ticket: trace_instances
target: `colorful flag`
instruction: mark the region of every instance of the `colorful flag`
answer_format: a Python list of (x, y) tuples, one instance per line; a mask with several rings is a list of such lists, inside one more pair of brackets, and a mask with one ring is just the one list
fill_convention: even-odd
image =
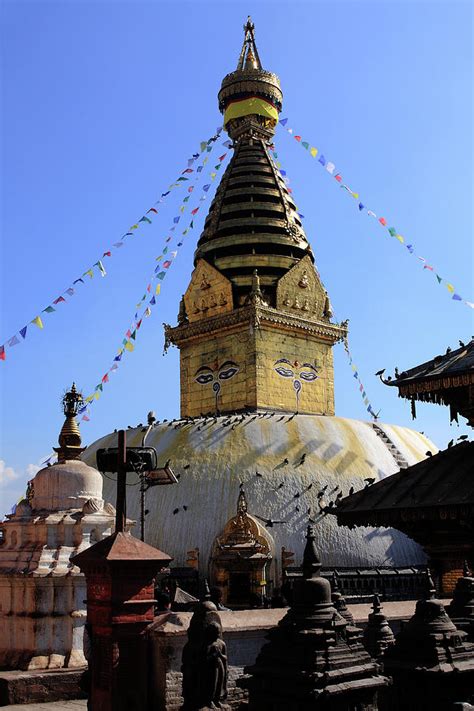
[(20, 329), (19, 333), (20, 333), (23, 339), (25, 339), (27, 330), (27, 326), (26, 326), (21, 329)]
[(44, 327), (41, 319), (40, 316), (36, 316), (31, 322), (33, 324), (37, 326), (41, 329)]
[(52, 302), (55, 304), (57, 304), (61, 302), (65, 302), (66, 300), (61, 296), (59, 297)]
[(177, 216), (173, 218), (173, 220), (174, 224), (175, 224), (179, 223), (180, 219), (180, 216)]
[(20, 343), (16, 335), (13, 336), (13, 337), (9, 339), (8, 344), (9, 347), (12, 347)]
[(48, 313), (52, 313), (56, 311), (52, 306), (49, 306), (44, 309), (43, 308), (43, 312)]
[(196, 215), (200, 208), (198, 207), (194, 209), (191, 212), (192, 215)]
[[(152, 212), (156, 214), (158, 214), (158, 211), (153, 207), (151, 208), (147, 211), (147, 215), (150, 212)], [(110, 252), (109, 255), (110, 257)]]
[(287, 122), (288, 122), (288, 118), (283, 118), (285, 119), (281, 119), (279, 122), (282, 126), (286, 126)]
[(310, 154), (311, 154), (314, 159), (318, 153), (318, 149), (314, 147), (311, 147), (310, 150)]
[(140, 222), (146, 222), (150, 224), (152, 224), (152, 220), (145, 216), (142, 216), (139, 221)]
[(318, 160), (318, 161), (321, 165), (325, 166), (326, 162), (324, 155), (321, 155)]
[(331, 174), (333, 174), (335, 169), (335, 164), (330, 162), (328, 162), (326, 166), (326, 170)]
[(387, 224), (387, 222), (385, 218), (381, 217), (380, 219), (379, 217), (379, 222), (384, 226), (388, 225)]
[(170, 260), (166, 260), (163, 264), (163, 268), (167, 269), (168, 268), (169, 268), (172, 262)]

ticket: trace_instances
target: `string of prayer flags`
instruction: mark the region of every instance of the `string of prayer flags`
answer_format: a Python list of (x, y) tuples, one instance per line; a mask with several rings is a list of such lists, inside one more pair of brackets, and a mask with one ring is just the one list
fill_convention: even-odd
[[(171, 251), (167, 259), (161, 263), (163, 256), (168, 254), (168, 246), (165, 246), (159, 256), (154, 259), (158, 262), (142, 297), (140, 301), (136, 306), (137, 310), (134, 315), (132, 323), (126, 332), (122, 344), (113, 360), (112, 365), (102, 378), (100, 384), (95, 388), (95, 392), (85, 399), (89, 406), (99, 397), (103, 389), (103, 384), (109, 382), (109, 376), (111, 372), (115, 372), (122, 361), (123, 354), (134, 350), (136, 344), (137, 332), (142, 324), (143, 318), (148, 318), (152, 313), (152, 308), (157, 304), (157, 297), (161, 292), (161, 283), (164, 279), (178, 254), (178, 249)], [(191, 210), (192, 219), (189, 226), (180, 234), (184, 235), (176, 245), (180, 248), (183, 244), (183, 238), (189, 229), (194, 228), (193, 219), (200, 207)], [(155, 290), (141, 315), (139, 315), (139, 310), (152, 291), (152, 280), (158, 280)], [(210, 185), (204, 185), (202, 189), (205, 198)], [(90, 412), (86, 411), (83, 421), (90, 421)], [(187, 206), (187, 199), (183, 199), (183, 207)], [(195, 183), (200, 178), (196, 174)], [(172, 222), (176, 225), (175, 217)], [(172, 238), (168, 237), (166, 243)]]
[(372, 407), (372, 406), (367, 395), (365, 387), (362, 382), (359, 375), (359, 371), (353, 360), (349, 347), (347, 336), (344, 339), (344, 348), (348, 358), (351, 368), (353, 372), (353, 376), (356, 380), (359, 386), (359, 391), (361, 395), (366, 410), (375, 422), (377, 420), (380, 413), (380, 410), (376, 413)]
[[(181, 185), (181, 181), (187, 181), (188, 177), (182, 177), (182, 173), (190, 174), (195, 172), (190, 166), (206, 151), (213, 146), (213, 143), (218, 139), (223, 127), (219, 127), (215, 135), (200, 144), (201, 149), (200, 153), (196, 153), (187, 161), (188, 167), (181, 173), (176, 182), (171, 184), (166, 191), (162, 193), (160, 199), (154, 204), (162, 203), (164, 197), (170, 194), (172, 189)], [(118, 242), (113, 243), (112, 247), (116, 249), (119, 249), (124, 246), (126, 237), (133, 236), (141, 223), (148, 224), (152, 224), (152, 219), (147, 215), (158, 216), (158, 210), (154, 207), (150, 207), (140, 219), (130, 227), (129, 231), (124, 234)], [(83, 277), (88, 276), (91, 280), (94, 275), (94, 268), (97, 268), (102, 277), (105, 277), (107, 273), (102, 260), (106, 257), (112, 257), (112, 248), (110, 248), (102, 253), (102, 258), (97, 261), (78, 278), (71, 282), (75, 285), (80, 283), (85, 284)], [(75, 291), (72, 287), (68, 287), (64, 292), (55, 299), (52, 303), (56, 305), (67, 301), (62, 294), (66, 294), (70, 297), (74, 295)], [(2, 346), (5, 352), (5, 346), (12, 347), (21, 341), (15, 341), (16, 334), (7, 339)], [(41, 329), (45, 328), (39, 315), (30, 322)], [(57, 310), (50, 304), (40, 312), (50, 314)], [(26, 337), (27, 328), (26, 326), (18, 331), (24, 340)], [(207, 156), (202, 163), (207, 162)]]
[[(336, 167), (334, 163), (327, 161), (324, 155), (319, 153), (318, 149), (310, 145), (307, 141), (302, 141), (301, 135), (294, 135), (293, 128), (287, 128), (288, 118), (282, 118), (279, 123), (289, 134), (315, 158), (319, 155), (317, 162), (322, 165), (325, 169), (340, 185), (350, 196), (359, 201), (359, 193), (354, 191), (347, 185), (342, 182), (342, 175), (338, 172), (335, 174)], [(384, 216), (379, 216), (373, 211), (367, 208), (364, 203), (358, 202), (358, 209), (360, 213), (364, 212), (369, 216), (377, 220), (379, 224), (387, 230), (390, 236), (397, 240), (401, 245), (405, 246), (409, 253), (416, 256), (414, 244), (405, 245), (405, 239), (392, 224), (390, 226), (387, 220)], [(463, 298), (452, 284), (442, 277), (432, 265), (426, 263), (426, 259), (419, 257), (417, 258), (424, 263), (424, 269), (433, 273), (436, 277), (438, 284), (444, 284), (451, 296), (452, 300), (461, 302), (472, 309), (474, 307), (474, 303)]]

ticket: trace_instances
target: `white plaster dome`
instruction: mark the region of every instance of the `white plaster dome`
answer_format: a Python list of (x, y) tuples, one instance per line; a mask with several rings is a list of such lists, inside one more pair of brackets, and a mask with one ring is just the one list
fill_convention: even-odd
[(73, 509), (82, 509), (85, 503), (91, 499), (96, 499), (102, 501), (102, 477), (98, 471), (81, 460), (69, 460), (46, 467), (37, 472), (33, 480), (33, 495), (31, 503), (33, 510), (47, 510), (51, 511)]
[[(252, 415), (232, 415), (156, 424), (147, 439), (147, 445), (156, 448), (160, 467), (170, 458), (170, 466), (179, 479), (179, 484), (149, 489), (146, 495), (146, 541), (173, 556), (173, 566), (185, 566), (188, 551), (199, 547), (199, 567), (202, 575), (206, 575), (214, 542), (236, 511), (240, 482), (244, 483), (249, 515), (283, 521), (269, 528), (275, 542), (276, 558), (280, 557), (281, 546), (295, 553), (295, 564), (301, 564), (309, 509), (312, 517), (319, 518), (318, 492), (326, 486), (325, 503), (336, 497), (335, 488), (347, 495), (351, 486), (357, 491), (366, 485), (366, 479), (380, 480), (399, 470), (401, 459), (409, 466), (425, 458), (427, 450), (437, 451), (436, 446), (422, 434), (408, 428), (378, 423), (376, 428), (372, 423), (337, 417), (305, 415)], [(339, 527), (334, 515), (325, 515), (315, 525), (318, 548), (325, 566), (404, 566), (424, 563), (426, 558), (420, 546), (396, 529), (355, 528)], [(109, 434), (88, 447), (81, 457), (90, 464), (95, 465), (97, 448), (117, 446), (117, 434)], [(140, 510), (139, 486), (127, 486), (127, 515), (139, 519)], [(140, 446), (143, 435), (141, 427), (127, 430), (128, 446)], [(104, 497), (114, 501), (117, 486), (107, 477), (104, 481)], [(136, 483), (135, 475), (128, 474), (128, 484)]]

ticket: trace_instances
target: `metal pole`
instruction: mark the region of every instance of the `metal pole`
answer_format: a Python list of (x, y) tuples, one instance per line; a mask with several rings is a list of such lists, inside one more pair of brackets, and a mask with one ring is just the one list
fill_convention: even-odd
[(122, 532), (125, 530), (126, 512), (126, 433), (123, 429), (118, 432), (118, 452), (117, 475), (117, 490), (115, 532)]
[(145, 491), (146, 479), (145, 475), (142, 471), (140, 474), (141, 483), (140, 481), (141, 506), (141, 514), (140, 512), (141, 520), (141, 541), (145, 541)]

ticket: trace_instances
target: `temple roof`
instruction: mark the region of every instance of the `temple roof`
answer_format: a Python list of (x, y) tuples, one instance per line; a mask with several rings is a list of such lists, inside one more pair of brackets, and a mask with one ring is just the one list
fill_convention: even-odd
[(457, 376), (467, 373), (474, 373), (474, 338), (467, 345), (463, 345), (459, 348), (455, 350), (448, 349), (444, 355), (439, 355), (424, 363), (402, 372), (393, 380), (384, 380), (384, 383), (391, 386), (400, 386), (410, 382), (429, 380), (437, 378), (443, 378), (451, 376)]
[(389, 513), (403, 509), (435, 508), (474, 505), (474, 442), (463, 442), (457, 445), (442, 451), (412, 466), (342, 499), (334, 512), (340, 523), (348, 523), (357, 515), (357, 523), (373, 524), (375, 520), (380, 521), (379, 514), (385, 512)]

